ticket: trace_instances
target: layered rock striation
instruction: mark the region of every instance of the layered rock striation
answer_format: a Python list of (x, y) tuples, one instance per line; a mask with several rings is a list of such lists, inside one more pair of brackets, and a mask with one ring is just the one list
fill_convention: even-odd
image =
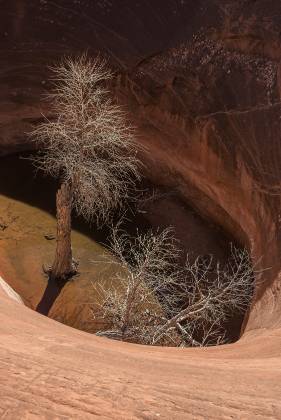
[(87, 49), (91, 55), (100, 51), (108, 56), (117, 71), (117, 78), (113, 87), (119, 100), (126, 105), (137, 128), (139, 140), (148, 148), (143, 157), (146, 167), (146, 177), (154, 184), (173, 191), (176, 196), (193, 207), (206, 220), (219, 226), (234, 240), (248, 247), (258, 268), (265, 269), (261, 283), (257, 284), (253, 304), (243, 325), (246, 332), (262, 328), (278, 328), (281, 322), (280, 293), (280, 195), (281, 191), (280, 144), (280, 41), (281, 6), (278, 1), (271, 0), (209, 1), (197, 0), (166, 2), (158, 1), (130, 2), (124, 0), (121, 5), (111, 1), (62, 1), (58, 2), (13, 0), (1, 5), (0, 61), (1, 65), (0, 85), (1, 89), (0, 110), (0, 154), (3, 155), (30, 149), (26, 134), (34, 123), (42, 118), (41, 112), (48, 115), (49, 111), (41, 96), (50, 86), (46, 66), (65, 54), (76, 54)]

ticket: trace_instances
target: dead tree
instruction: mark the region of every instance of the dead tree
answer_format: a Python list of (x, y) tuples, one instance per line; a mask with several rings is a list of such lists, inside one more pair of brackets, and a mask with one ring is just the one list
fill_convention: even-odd
[(211, 255), (208, 261), (203, 261), (199, 256), (194, 262), (190, 261), (189, 255), (187, 255), (185, 266), (181, 273), (176, 286), (172, 288), (171, 293), (175, 295), (174, 305), (168, 308), (168, 319), (155, 330), (152, 340), (152, 345), (162, 341), (168, 332), (177, 331), (181, 334), (181, 345), (192, 346), (205, 346), (217, 344), (222, 344), (225, 340), (225, 332), (223, 326), (224, 321), (235, 311), (241, 313), (245, 312), (249, 305), (252, 297), (254, 276), (259, 274), (254, 272), (248, 251), (231, 246), (231, 256), (226, 265), (222, 266), (219, 262), (215, 262)]
[(113, 76), (105, 61), (99, 58), (93, 60), (85, 55), (77, 59), (66, 59), (60, 64), (52, 69), (54, 88), (48, 97), (54, 118), (45, 118), (44, 122), (38, 125), (31, 134), (40, 151), (34, 158), (35, 166), (59, 179), (60, 183), (56, 198), (57, 216), (57, 244), (55, 256), (50, 275), (57, 280), (66, 280), (76, 272), (73, 262), (71, 244), (71, 214), (73, 208), (88, 221), (94, 219), (98, 224), (106, 221), (109, 217), (112, 210), (121, 205), (128, 196), (130, 188), (138, 175), (136, 153), (136, 146), (132, 129), (127, 122), (123, 110), (111, 100), (106, 85)]
[(104, 288), (97, 286), (95, 292), (98, 296), (99, 303), (94, 307), (94, 315), (96, 319), (103, 319), (105, 325), (97, 334), (143, 344), (158, 345), (185, 346), (206, 346), (224, 343), (224, 322), (233, 311), (245, 311), (249, 305), (252, 297), (254, 273), (250, 257), (247, 251), (232, 247), (231, 258), (225, 266), (215, 263), (211, 255), (208, 261), (204, 261), (199, 257), (193, 262), (187, 257), (185, 267), (181, 268), (177, 265), (178, 257), (178, 251), (169, 229), (157, 234), (150, 233), (140, 236), (133, 240), (127, 235), (121, 232), (114, 231), (112, 241), (111, 250), (117, 257), (116, 265), (120, 268), (118, 276), (111, 280), (111, 287)]
[(97, 298), (97, 303), (93, 309), (93, 314), (96, 321), (102, 320), (106, 327), (97, 334), (128, 341), (151, 344), (151, 338), (155, 329), (166, 318), (163, 310), (167, 297), (165, 293), (171, 286), (177, 284), (178, 274), (175, 266), (179, 253), (175, 241), (172, 237), (170, 229), (165, 229), (162, 233), (155, 234), (151, 232), (132, 238), (125, 232), (121, 231), (117, 228), (112, 231), (110, 251), (116, 258), (115, 262), (106, 254), (103, 262), (116, 266), (114, 270), (115, 275), (109, 287), (104, 287), (100, 284), (94, 287), (94, 292)]

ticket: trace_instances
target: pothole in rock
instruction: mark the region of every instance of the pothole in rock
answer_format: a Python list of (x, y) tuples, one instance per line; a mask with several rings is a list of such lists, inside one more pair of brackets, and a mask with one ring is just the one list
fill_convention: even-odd
[[(20, 295), (29, 307), (36, 310), (48, 287), (47, 281), (42, 272), (42, 264), (50, 264), (54, 254), (56, 230), (55, 205), (56, 181), (35, 172), (31, 162), (25, 159), (27, 155), (15, 155), (1, 158), (0, 173), (0, 264), (2, 273), (6, 280)], [(124, 222), (122, 227), (133, 236), (137, 230), (142, 233), (152, 229), (156, 231), (172, 226), (182, 252), (182, 263), (187, 252), (194, 260), (199, 256), (207, 259), (211, 254), (214, 260), (225, 265), (231, 256), (230, 244), (240, 246), (219, 227), (201, 217), (193, 208), (182, 201), (176, 193), (154, 185), (148, 183), (143, 187), (146, 192), (137, 211), (131, 221)], [(107, 281), (102, 262), (93, 265), (92, 260), (99, 260), (105, 249), (103, 245), (107, 243), (109, 232), (108, 228), (98, 229), (74, 217), (72, 234), (74, 255), (79, 261), (79, 275), (61, 289), (51, 289), (43, 302), (43, 313), (61, 322), (86, 331), (95, 332), (99, 326), (93, 324), (90, 307), (91, 303), (89, 299), (92, 282), (101, 281), (106, 288)], [(225, 323), (227, 341), (232, 342), (238, 340), (244, 316), (242, 312), (235, 312)]]

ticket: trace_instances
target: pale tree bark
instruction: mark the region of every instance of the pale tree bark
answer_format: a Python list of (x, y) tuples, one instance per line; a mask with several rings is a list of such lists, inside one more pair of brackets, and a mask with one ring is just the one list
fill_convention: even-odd
[(134, 131), (127, 122), (122, 109), (111, 99), (106, 87), (113, 76), (105, 61), (99, 58), (93, 60), (85, 54), (74, 60), (68, 57), (52, 69), (54, 73), (54, 89), (50, 97), (52, 114), (58, 116), (51, 120), (47, 119), (38, 125), (30, 135), (41, 151), (33, 158), (36, 167), (55, 177), (60, 176), (73, 180), (72, 185), (67, 182), (63, 182), (57, 194), (57, 246), (54, 263), (51, 269), (46, 270), (52, 279), (66, 281), (76, 271), (72, 261), (71, 240), (71, 209), (88, 221), (94, 220), (98, 225), (110, 220), (112, 210), (120, 208), (130, 194), (139, 176), (138, 169), (139, 163), (136, 157), (137, 147), (135, 140)]
[(56, 199), (57, 223), (57, 241), (55, 257), (51, 270), (51, 277), (56, 280), (65, 281), (73, 275), (74, 275), (76, 271), (73, 264), (71, 241), (71, 222), (72, 200), (73, 190), (71, 182), (62, 182), (57, 192)]

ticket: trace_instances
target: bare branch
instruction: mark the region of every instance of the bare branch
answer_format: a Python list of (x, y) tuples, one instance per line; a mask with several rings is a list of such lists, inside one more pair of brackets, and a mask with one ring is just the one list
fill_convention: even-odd
[(187, 254), (185, 268), (179, 268), (177, 260), (179, 254), (170, 228), (160, 233), (154, 234), (150, 232), (133, 240), (126, 234), (115, 229), (112, 236), (111, 250), (117, 257), (117, 264), (120, 268), (118, 275), (111, 281), (111, 287), (95, 291), (100, 294), (100, 306), (95, 309), (94, 316), (105, 318), (108, 329), (103, 329), (99, 334), (119, 339), (154, 345), (193, 346), (204, 346), (221, 344), (225, 342), (224, 321), (235, 311), (244, 312), (250, 303), (253, 291), (254, 273), (250, 257), (247, 251), (232, 247), (230, 260), (223, 268), (219, 263), (215, 263), (212, 255), (208, 260), (198, 257), (193, 263)]
[(36, 127), (31, 136), (41, 149), (40, 153), (33, 158), (37, 167), (54, 176), (71, 182), (73, 187), (73, 206), (77, 213), (89, 220), (93, 218), (102, 223), (109, 218), (111, 210), (121, 205), (126, 199), (138, 176), (138, 161), (136, 157), (137, 148), (134, 138), (134, 130), (126, 120), (125, 112), (110, 99), (106, 84), (113, 76), (106, 62), (99, 58), (93, 60), (86, 55), (76, 59), (65, 59), (57, 66), (52, 68), (54, 87), (53, 92), (46, 97), (50, 102), (53, 112), (56, 116), (54, 120), (47, 119)]

